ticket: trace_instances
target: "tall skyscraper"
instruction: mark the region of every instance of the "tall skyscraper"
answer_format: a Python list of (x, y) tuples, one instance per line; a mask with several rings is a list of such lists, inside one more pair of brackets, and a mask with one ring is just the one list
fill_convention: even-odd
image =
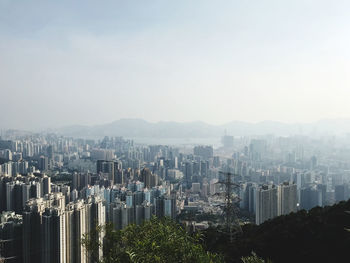
[(42, 262), (66, 263), (66, 225), (65, 210), (60, 207), (55, 207), (51, 208), (46, 208), (42, 218), (41, 238), (42, 244), (41, 248), (42, 250), (41, 257), (42, 255)]
[(296, 212), (297, 210), (297, 184), (284, 183), (278, 186), (278, 215), (284, 215), (288, 214), (292, 212)]
[(335, 201), (338, 202), (342, 201), (347, 200), (349, 199), (350, 193), (348, 184), (343, 184), (339, 185), (336, 185), (335, 188)]
[(47, 176), (44, 176), (43, 179), (43, 193), (44, 195), (52, 193), (51, 192), (51, 178)]
[(221, 138), (221, 140), (222, 144), (225, 149), (232, 149), (234, 144), (234, 138), (233, 136), (225, 135)]
[(18, 263), (22, 262), (22, 238), (21, 240), (22, 235), (23, 223), (21, 215), (15, 214), (15, 212), (3, 212), (0, 216), (0, 258), (3, 257), (5, 258), (5, 262), (9, 262)]
[(86, 205), (83, 200), (78, 200), (77, 202), (68, 204), (66, 211), (66, 241), (67, 239), (66, 248), (66, 252), (67, 262), (78, 263), (83, 262), (81, 263), (86, 263), (88, 259), (87, 252), (83, 246), (81, 242), (82, 239), (87, 232), (87, 226)]
[(276, 186), (272, 185), (265, 185), (258, 188), (256, 194), (256, 224), (258, 225), (269, 219), (271, 219), (277, 216), (277, 190)]
[(48, 166), (48, 157), (42, 156), (41, 155), (38, 161), (38, 167), (41, 172), (46, 171), (47, 171), (49, 167)]
[(262, 157), (265, 155), (266, 151), (266, 142), (265, 140), (253, 139), (250, 144), (249, 147), (249, 151), (251, 160), (256, 161), (261, 161)]
[(158, 176), (156, 174), (152, 174), (152, 172), (147, 168), (143, 168), (141, 172), (141, 180), (144, 184), (144, 186), (150, 189), (151, 188), (157, 185), (158, 185)]
[(115, 180), (116, 179), (117, 179), (119, 184), (120, 183), (123, 182), (123, 179), (120, 174), (121, 172), (121, 163), (115, 161), (97, 160), (97, 166), (96, 166), (98, 175), (99, 174), (105, 174), (107, 179), (112, 182), (113, 185)]
[(307, 187), (302, 188), (300, 191), (300, 207), (303, 209), (309, 210), (310, 209), (317, 206), (324, 206), (326, 201), (326, 185), (318, 184), (320, 185), (311, 185)]
[[(90, 227), (88, 232), (89, 232), (93, 229), (94, 229), (98, 226), (103, 226), (106, 222), (105, 207), (103, 204), (101, 197), (97, 196), (92, 196), (87, 200), (88, 209), (92, 210), (88, 211), (88, 215), (90, 215), (90, 217), (88, 217)], [(103, 253), (102, 246), (101, 246), (98, 251), (98, 255), (93, 253), (90, 255), (92, 262), (97, 261), (102, 259)], [(103, 245), (104, 232), (103, 228), (102, 231), (98, 234), (97, 238), (99, 243)]]
[(191, 186), (192, 179), (194, 171), (193, 164), (193, 162), (191, 161), (187, 161), (185, 164), (185, 171), (184, 173), (185, 177), (185, 181), (187, 185), (187, 188), (190, 188)]
[(66, 241), (65, 237), (66, 228), (65, 230), (66, 223), (64, 214), (65, 212), (65, 199), (62, 193), (57, 193), (48, 195), (44, 198), (32, 199), (27, 202), (25, 210), (23, 213), (23, 263), (32, 263), (57, 262), (61, 263), (66, 262)]

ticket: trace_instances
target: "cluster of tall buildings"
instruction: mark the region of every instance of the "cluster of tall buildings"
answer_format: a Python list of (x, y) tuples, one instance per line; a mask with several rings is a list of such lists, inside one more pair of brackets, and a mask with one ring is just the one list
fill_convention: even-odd
[(0, 259), (8, 259), (8, 262), (22, 262), (22, 247), (23, 243), (22, 239), (23, 231), (23, 220), (22, 215), (17, 214), (12, 211), (7, 211), (0, 214), (0, 235), (1, 245), (0, 243), (1, 252)]
[[(98, 183), (70, 191), (70, 186), (51, 183), (51, 178), (43, 174), (19, 176), (14, 177), (2, 176), (0, 181), (1, 209), (4, 218), (10, 212), (21, 219), (16, 221), (16, 230), (9, 234), (0, 234), (0, 239), (7, 238), (9, 247), (14, 247), (6, 252), (0, 251), (5, 257), (17, 259), (13, 262), (93, 262), (90, 256), (81, 244), (83, 236), (99, 225), (103, 226), (107, 221), (113, 223), (116, 229), (122, 229), (131, 224), (141, 224), (144, 220), (148, 220), (153, 216), (161, 217), (165, 216), (175, 219), (177, 212), (177, 200), (176, 193), (170, 185), (158, 185), (146, 187), (149, 179), (144, 178), (144, 182), (132, 181), (125, 185), (114, 185), (106, 188)], [(19, 245), (14, 246), (16, 240), (20, 239)], [(101, 233), (100, 243), (103, 239), (103, 233)], [(8, 227), (8, 220), (3, 220)], [(102, 249), (99, 255), (102, 256)]]
[[(220, 171), (234, 173), (233, 182), (240, 186), (232, 194), (240, 197), (239, 207), (246, 212), (241, 214), (241, 221), (250, 220), (260, 224), (274, 217), (305, 209), (332, 204), (350, 198), (350, 163), (343, 161), (345, 149), (336, 147), (334, 141), (294, 137), (285, 138), (272, 136), (236, 137), (225, 135), (222, 139), (222, 147), (214, 149), (212, 145), (196, 145), (182, 148), (165, 145), (143, 145), (118, 137), (106, 137), (99, 141), (84, 139), (68, 138), (51, 134), (40, 134), (18, 135), (7, 132), (6, 139), (0, 139), (0, 212), (2, 212), (0, 230), (0, 255), (10, 262), (93, 262), (103, 255), (101, 249), (97, 255), (90, 255), (82, 245), (81, 241), (84, 235), (88, 233), (98, 224), (113, 223), (115, 229), (122, 229), (131, 224), (140, 224), (154, 216), (161, 217), (166, 216), (176, 220), (189, 213), (200, 218), (211, 218), (205, 215), (223, 215), (222, 204), (226, 201), (222, 196), (226, 189), (219, 182), (225, 179)], [(200, 227), (208, 226), (208, 222), (197, 222)], [(103, 231), (98, 238), (103, 241)]]
[(213, 157), (213, 147), (211, 146), (195, 146), (193, 152), (194, 150), (194, 155), (202, 157), (205, 159), (209, 159)]
[[(94, 142), (49, 137), (43, 138), (38, 137), (28, 145), (37, 149), (28, 157), (22, 157), (22, 145), (26, 148), (27, 144), (20, 141), (0, 140), (4, 149), (0, 148), (0, 158), (4, 156), (0, 163), (0, 212), (2, 216), (0, 232), (0, 257), (5, 258), (6, 262), (96, 262), (102, 255), (102, 248), (97, 256), (87, 252), (82, 243), (82, 238), (98, 225), (102, 226), (107, 222), (112, 222), (116, 229), (122, 229), (131, 224), (141, 224), (144, 220), (148, 220), (153, 216), (175, 218), (178, 212), (176, 191), (173, 184), (166, 181), (169, 169), (177, 167), (177, 162), (170, 152), (168, 147), (150, 147), (148, 152), (144, 151), (136, 151), (132, 148), (133, 142), (120, 139), (105, 139), (99, 144), (108, 147), (116, 147), (120, 150), (124, 150), (126, 158), (116, 160), (116, 149), (105, 149), (97, 147)], [(144, 163), (143, 152), (149, 157), (153, 156), (154, 162)], [(71, 170), (71, 163), (82, 165), (77, 169)], [(93, 170), (83, 170), (86, 161)], [(102, 244), (103, 238), (103, 231), (99, 237)], [(167, 156), (172, 159), (164, 158), (163, 153)]]
[(31, 166), (28, 165), (30, 164), (26, 161), (17, 161), (15, 162), (12, 161), (1, 164), (0, 165), (0, 175), (11, 175), (13, 176), (18, 174), (22, 174), (33, 173), (35, 170), (35, 168)]
[(284, 215), (297, 211), (298, 207), (297, 185), (292, 183), (285, 182), (279, 185), (270, 184), (260, 185), (253, 183), (246, 183), (241, 185), (240, 192), (240, 207), (250, 212), (255, 215), (255, 223), (260, 224), (269, 219), (271, 219), (277, 216)]
[(38, 198), (46, 194), (51, 193), (51, 178), (42, 174), (33, 174), (26, 176), (0, 176), (0, 212), (5, 211), (14, 211), (17, 213), (21, 213), (27, 201), (32, 198)]
[[(65, 196), (61, 193), (46, 194), (43, 198), (32, 199), (27, 202), (23, 214), (23, 238), (22, 261), (27, 263), (34, 262), (91, 262), (91, 257), (82, 245), (82, 240), (83, 236), (99, 225), (104, 225), (105, 221), (105, 211), (102, 199), (96, 196), (92, 196), (84, 200), (77, 200), (66, 205)], [(102, 242), (104, 233), (102, 231), (97, 238)], [(102, 249), (97, 257), (101, 259), (102, 253)]]

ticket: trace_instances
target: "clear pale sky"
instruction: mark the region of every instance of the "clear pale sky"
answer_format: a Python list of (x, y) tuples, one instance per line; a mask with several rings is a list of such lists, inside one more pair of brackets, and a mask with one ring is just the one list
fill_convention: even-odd
[(178, 0), (102, 1), (29, 1), (0, 0), (0, 128), (15, 128), (56, 127), (74, 124), (100, 124), (123, 118), (142, 118), (149, 121), (203, 121), (214, 124), (221, 124), (234, 120), (254, 122), (269, 120), (288, 122), (310, 122), (325, 118), (350, 118), (350, 1), (295, 0), (291, 1)]

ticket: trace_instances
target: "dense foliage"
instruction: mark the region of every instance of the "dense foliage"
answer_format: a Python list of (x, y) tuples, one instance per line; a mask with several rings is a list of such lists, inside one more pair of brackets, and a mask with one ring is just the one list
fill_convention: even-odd
[(72, 182), (73, 178), (72, 174), (57, 174), (59, 175), (52, 176), (51, 179), (52, 182)]
[(266, 259), (271, 259), (273, 263), (282, 262), (346, 262), (350, 261), (348, 250), (350, 243), (350, 232), (345, 229), (350, 229), (350, 214), (346, 211), (350, 211), (350, 201), (346, 201), (333, 206), (321, 208), (319, 207), (314, 208), (308, 212), (304, 210), (285, 216), (281, 216), (266, 222), (258, 226), (251, 224), (243, 226), (243, 235), (230, 244), (228, 237), (216, 228), (210, 228), (204, 232), (205, 247), (212, 252), (224, 254), (226, 262), (242, 262), (241, 257), (250, 255), (253, 250), (260, 256)]
[[(142, 225), (130, 225), (123, 230), (119, 231), (115, 230), (111, 224), (107, 224), (104, 229), (105, 235), (103, 247), (104, 253), (103, 263), (126, 262), (142, 262), (146, 263), (151, 262), (185, 262), (204, 262), (222, 262), (220, 257), (212, 253), (206, 252), (202, 246), (200, 239), (201, 237), (199, 233), (190, 236), (181, 226), (169, 219), (165, 218), (161, 219), (153, 218), (149, 221), (145, 221)], [(94, 241), (97, 234), (93, 232), (82, 241), (93, 256), (101, 245)], [(95, 231), (102, 231), (100, 227)]]
[[(201, 233), (189, 234), (179, 225), (169, 219), (154, 219), (144, 222), (141, 226), (131, 225), (120, 231), (115, 231), (110, 223), (103, 227), (106, 234), (104, 241), (104, 263), (121, 262), (221, 262), (242, 262), (246, 263), (279, 262), (349, 262), (348, 248), (350, 241), (350, 200), (333, 206), (321, 208), (317, 207), (308, 212), (304, 210), (285, 216), (281, 216), (259, 225), (249, 224), (243, 226), (243, 234), (235, 239), (233, 243), (229, 243), (229, 237), (225, 235), (223, 229), (215, 228), (210, 228)], [(88, 235), (83, 243), (93, 255), (101, 244), (92, 242)], [(90, 238), (97, 234), (91, 233)], [(223, 259), (217, 255), (224, 255)], [(99, 232), (102, 228), (98, 228)]]

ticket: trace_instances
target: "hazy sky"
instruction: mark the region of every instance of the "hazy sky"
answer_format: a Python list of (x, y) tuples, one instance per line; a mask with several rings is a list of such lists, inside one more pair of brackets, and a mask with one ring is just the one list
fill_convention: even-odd
[(220, 124), (234, 120), (256, 121), (271, 120), (290, 122), (306, 122), (326, 118), (350, 118), (350, 1), (295, 0), (291, 1), (194, 0), (86, 1), (24, 1), (0, 0), (0, 128), (14, 128), (55, 127), (73, 124), (100, 124), (123, 118), (141, 118), (151, 121), (192, 121), (199, 120), (215, 124)]

